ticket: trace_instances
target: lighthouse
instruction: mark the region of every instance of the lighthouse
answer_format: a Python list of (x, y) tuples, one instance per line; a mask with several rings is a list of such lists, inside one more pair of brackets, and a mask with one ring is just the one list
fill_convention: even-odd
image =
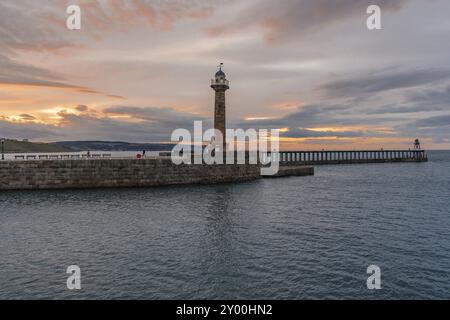
[(229, 82), (226, 78), (226, 74), (222, 71), (223, 63), (221, 63), (218, 70), (215, 75), (215, 76), (211, 81), (211, 87), (215, 92), (215, 98), (214, 121), (214, 128), (222, 133), (223, 139), (223, 144), (224, 150), (226, 147), (226, 139), (225, 141), (226, 133), (226, 106), (225, 93), (229, 88)]

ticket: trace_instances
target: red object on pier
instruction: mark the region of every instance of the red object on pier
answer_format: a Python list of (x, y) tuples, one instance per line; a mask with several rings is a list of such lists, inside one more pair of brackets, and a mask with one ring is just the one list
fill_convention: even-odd
[(142, 157), (142, 155), (141, 154), (137, 154), (136, 157), (137, 159), (141, 159)]

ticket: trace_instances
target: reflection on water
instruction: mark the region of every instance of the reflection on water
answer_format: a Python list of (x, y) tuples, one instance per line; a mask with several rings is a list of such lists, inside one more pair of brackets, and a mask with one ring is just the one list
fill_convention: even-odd
[[(449, 298), (450, 231), (450, 154), (445, 152), (430, 152), (430, 163), (317, 166), (315, 176), (262, 180), (248, 183), (207, 186), (187, 186), (141, 189), (69, 190), (59, 191), (0, 192), (0, 298), (58, 298), (217, 299), (260, 298), (269, 299), (354, 298)], [(380, 265), (382, 272), (382, 291), (369, 291), (366, 287), (366, 267), (371, 264)], [(82, 290), (75, 292), (66, 289), (66, 267), (73, 264), (80, 265), (82, 272)]]

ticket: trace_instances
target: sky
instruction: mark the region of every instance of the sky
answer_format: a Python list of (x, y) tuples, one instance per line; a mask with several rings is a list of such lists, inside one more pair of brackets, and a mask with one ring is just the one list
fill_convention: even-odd
[[(104, 140), (139, 142), (169, 142), (173, 130), (180, 128), (192, 129), (194, 120), (203, 120), (205, 128), (212, 125), (214, 94), (210, 82), (222, 61), (231, 88), (227, 93), (227, 126), (231, 128), (280, 129), (284, 150), (409, 148), (415, 138), (420, 138), (425, 149), (450, 149), (450, 1), (446, 0), (173, 0), (1, 0), (0, 5), (0, 137), (35, 141)], [(368, 6), (373, 4), (381, 8), (382, 30), (369, 30), (366, 25)], [(81, 8), (81, 30), (68, 30), (66, 7), (74, 4)]]

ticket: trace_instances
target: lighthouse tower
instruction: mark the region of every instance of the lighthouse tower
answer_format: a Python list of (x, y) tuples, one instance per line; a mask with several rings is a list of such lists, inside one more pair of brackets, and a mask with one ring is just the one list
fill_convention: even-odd
[(214, 124), (214, 128), (218, 130), (222, 133), (223, 139), (223, 145), (225, 150), (226, 144), (225, 138), (226, 132), (226, 114), (225, 105), (226, 107), (225, 98), (225, 93), (229, 88), (229, 82), (226, 78), (225, 74), (222, 70), (223, 63), (221, 63), (219, 67), (219, 72), (218, 70), (214, 77), (211, 81), (211, 87), (215, 92), (215, 101)]

